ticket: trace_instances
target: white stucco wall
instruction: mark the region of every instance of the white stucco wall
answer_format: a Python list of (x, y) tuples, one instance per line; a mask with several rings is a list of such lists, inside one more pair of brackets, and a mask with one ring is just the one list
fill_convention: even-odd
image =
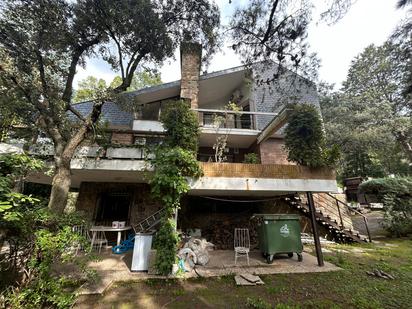
[(203, 177), (199, 179), (190, 181), (191, 190), (190, 194), (200, 195), (203, 194), (232, 195), (247, 195), (253, 193), (259, 193), (269, 195), (273, 193), (294, 192), (305, 192), (309, 191), (316, 192), (337, 192), (337, 184), (335, 180), (313, 179), (289, 179), (255, 178), (237, 178), (215, 177)]

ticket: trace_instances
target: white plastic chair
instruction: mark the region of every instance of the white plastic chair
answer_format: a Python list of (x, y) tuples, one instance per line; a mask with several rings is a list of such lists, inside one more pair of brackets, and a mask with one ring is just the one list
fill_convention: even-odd
[(93, 248), (99, 248), (98, 250), (99, 254), (104, 243), (106, 247), (107, 245), (108, 247), (108, 241), (107, 239), (104, 231), (96, 231), (92, 233), (95, 233), (93, 239), (92, 244)]
[(249, 229), (241, 228), (236, 228), (234, 231), (234, 242), (235, 260), (235, 264), (236, 266), (238, 256), (239, 257), (246, 257), (247, 259), (247, 263), (249, 266), (249, 258), (250, 244)]
[[(84, 225), (78, 225), (72, 227), (72, 231), (80, 236), (84, 237), (88, 242), (91, 242), (91, 240), (88, 227)], [(76, 248), (75, 250), (76, 250), (75, 254), (77, 255), (79, 250), (83, 250), (84, 249), (81, 243), (79, 243)]]

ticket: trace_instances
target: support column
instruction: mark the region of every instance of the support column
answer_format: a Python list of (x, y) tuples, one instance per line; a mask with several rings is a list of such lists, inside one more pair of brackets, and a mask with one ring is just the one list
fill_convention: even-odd
[(307, 197), (309, 209), (312, 228), (313, 235), (314, 237), (314, 241), (316, 252), (317, 260), (320, 267), (324, 266), (323, 256), (318, 232), (317, 228), (316, 217), (316, 211), (313, 198), (312, 192), (307, 192)]

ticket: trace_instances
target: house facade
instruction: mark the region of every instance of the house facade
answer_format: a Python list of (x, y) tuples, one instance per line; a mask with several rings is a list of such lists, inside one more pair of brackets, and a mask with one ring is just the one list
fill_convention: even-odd
[[(271, 86), (264, 82), (273, 78), (277, 71), (278, 67), (258, 64), (248, 68), (242, 66), (212, 73), (200, 74), (201, 51), (195, 47), (182, 50), (181, 57), (181, 80), (127, 93), (126, 97), (134, 108), (128, 111), (111, 101), (103, 105), (102, 120), (107, 123), (107, 132), (110, 144), (105, 147), (95, 145), (80, 147), (71, 165), (73, 189), (79, 192), (76, 206), (96, 225), (110, 225), (112, 221), (124, 221), (136, 227), (162, 209), (162, 205), (151, 197), (149, 182), (153, 170), (150, 164), (151, 153), (150, 148), (162, 141), (165, 131), (159, 119), (163, 108), (171, 100), (182, 98), (190, 101), (192, 110), (198, 114), (200, 131), (198, 157), (205, 176), (198, 179), (189, 179), (190, 191), (182, 202), (182, 206), (178, 213), (178, 229), (187, 232), (196, 231), (222, 249), (233, 247), (233, 228), (238, 227), (249, 227), (252, 231), (252, 243), (256, 235), (253, 221), (249, 220), (254, 213), (302, 213), (302, 231), (310, 231), (309, 219), (305, 215), (305, 192), (316, 192), (315, 200), (324, 212), (322, 216), (332, 222), (341, 230), (352, 230), (350, 218), (345, 209), (336, 210), (336, 202), (329, 193), (338, 192), (334, 171), (326, 168), (312, 169), (289, 162), (285, 151), (282, 132), (287, 120), (288, 110), (283, 107), (288, 103), (301, 103), (319, 106), (315, 85), (291, 72), (286, 72)], [(217, 137), (225, 137), (224, 162), (217, 162), (214, 147)], [(73, 105), (80, 113), (87, 114), (93, 103), (85, 102)], [(33, 182), (50, 183), (50, 178), (38, 173), (31, 178)], [(329, 225), (321, 224), (321, 234), (334, 234)], [(259, 163), (245, 163), (245, 158), (252, 153)], [(228, 107), (229, 102), (237, 106), (236, 111)], [(224, 121), (216, 125), (217, 116)]]

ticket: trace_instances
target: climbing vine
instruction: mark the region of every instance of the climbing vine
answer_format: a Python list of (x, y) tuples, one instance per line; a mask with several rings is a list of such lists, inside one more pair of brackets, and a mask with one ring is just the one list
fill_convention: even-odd
[(153, 197), (160, 201), (166, 210), (161, 226), (155, 238), (154, 246), (157, 251), (155, 265), (158, 272), (164, 275), (170, 274), (173, 264), (176, 258), (177, 245), (179, 238), (176, 232), (176, 224), (173, 216), (177, 214), (180, 204), (181, 197), (188, 192), (190, 188), (187, 178), (192, 177), (196, 178), (202, 176), (202, 171), (196, 159), (196, 153), (198, 146), (198, 137), (199, 133), (197, 115), (190, 109), (189, 105), (186, 101), (180, 100), (178, 101), (171, 101), (166, 104), (166, 108), (162, 113), (161, 120), (166, 130), (166, 134), (164, 143), (158, 146), (155, 152), (155, 158), (152, 162), (155, 170), (154, 175), (150, 183)]

